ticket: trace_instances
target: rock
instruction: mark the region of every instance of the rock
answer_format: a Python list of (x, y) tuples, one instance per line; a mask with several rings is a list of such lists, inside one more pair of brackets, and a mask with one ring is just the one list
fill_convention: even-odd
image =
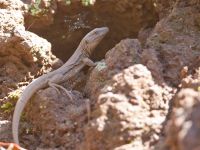
[[(92, 28), (98, 24), (111, 26), (113, 31), (105, 40), (110, 39), (109, 44), (113, 44), (118, 41), (124, 39), (105, 55), (105, 59), (98, 62), (96, 67), (89, 70), (87, 82), (82, 82), (80, 88), (81, 93), (74, 90), (65, 95), (52, 88), (43, 89), (36, 93), (26, 111), (26, 118), (30, 123), (21, 122), (20, 135), (23, 144), (30, 149), (89, 149), (93, 150), (104, 149), (113, 149), (117, 150), (128, 149), (157, 149), (161, 150), (168, 149), (178, 150), (199, 149), (199, 101), (200, 71), (199, 67), (200, 59), (200, 32), (199, 13), (200, 7), (199, 0), (147, 0), (143, 1), (129, 0), (117, 0), (103, 1), (97, 0), (93, 7), (87, 7), (89, 14), (95, 14), (93, 18), (83, 16), (79, 21), (80, 15), (74, 16), (72, 12), (71, 17), (62, 19), (66, 21), (74, 19), (67, 27), (71, 31), (69, 35), (62, 35), (63, 39), (70, 37), (79, 28), (88, 29)], [(75, 14), (86, 8), (81, 5), (75, 5), (78, 1), (73, 1), (70, 7), (66, 5), (65, 1), (56, 1), (43, 0), (38, 5), (39, 13), (34, 12), (35, 5), (27, 12), (26, 5), (17, 0), (0, 0), (0, 43), (0, 70), (1, 74), (0, 81), (0, 98), (7, 98), (8, 93), (17, 89), (21, 81), (28, 83), (34, 78), (32, 74), (38, 76), (61, 64), (51, 52), (51, 46), (49, 42), (30, 32), (25, 30), (24, 23), (24, 14), (26, 17), (28, 28), (40, 28), (52, 24), (54, 20), (54, 13), (60, 10), (67, 14), (74, 8)], [(10, 122), (0, 122), (0, 137), (8, 141), (10, 137)], [(95, 56), (100, 52), (102, 57), (108, 48), (104, 48), (105, 44), (101, 44)], [(123, 38), (137, 36), (139, 29), (143, 29), (139, 32), (139, 40)], [(85, 78), (81, 73), (77, 75), (78, 79)], [(32, 22), (30, 17), (37, 18), (36, 22)], [(0, 116), (6, 116), (0, 109)], [(78, 41), (78, 36), (70, 41)], [(74, 27), (70, 27), (74, 23), (79, 23)], [(75, 87), (69, 83), (66, 87)], [(4, 103), (4, 99), (0, 99), (0, 104)], [(132, 23), (126, 20), (134, 20)], [(74, 99), (71, 101), (69, 95)], [(90, 19), (91, 23), (86, 22)]]
[(200, 98), (199, 93), (191, 89), (182, 89), (177, 95), (174, 100), (175, 105), (172, 112), (171, 117), (167, 124), (166, 129), (166, 139), (165, 144), (168, 148), (172, 149), (189, 150), (187, 149), (196, 150), (200, 148), (199, 137), (200, 139), (199, 125), (198, 121), (200, 118)]
[(181, 80), (181, 84), (179, 86), (184, 89), (185, 88), (189, 88), (193, 89), (197, 91), (198, 91), (200, 90), (199, 86), (200, 88), (200, 67), (195, 67), (196, 69), (195, 68), (195, 73), (192, 75), (189, 74), (189, 72), (187, 72), (188, 74), (186, 77)]
[[(0, 31), (1, 35), (0, 36), (2, 40), (1, 41), (2, 44), (6, 38), (10, 38), (12, 36), (8, 34), (11, 34), (12, 33), (15, 27), (19, 25), (23, 25), (24, 23), (24, 19), (22, 14), (21, 11), (16, 10), (12, 10), (0, 9), (0, 18), (1, 24)], [(10, 36), (7, 36), (5, 35), (9, 35)]]
[[(96, 149), (113, 149), (129, 143), (131, 142), (132, 148), (134, 149), (140, 145), (139, 143), (143, 143), (143, 148), (147, 147), (148, 150), (151, 142), (153, 143), (159, 140), (159, 133), (161, 133), (162, 125), (164, 121), (166, 116), (160, 114), (167, 114), (168, 106), (166, 101), (169, 101), (170, 97), (164, 101), (165, 97), (164, 95), (169, 95), (171, 91), (161, 87), (154, 82), (150, 72), (146, 67), (140, 64), (136, 64), (125, 69), (123, 69), (117, 74), (115, 74), (111, 80), (107, 81), (107, 84), (99, 89), (100, 92), (91, 115), (95, 118), (91, 120), (88, 125), (84, 128), (86, 141), (85, 143), (84, 140), (80, 146), (84, 149), (88, 146), (91, 150)], [(148, 140), (144, 141), (143, 142), (143, 138)]]
[(12, 10), (17, 10), (21, 12), (25, 12), (27, 10), (27, 6), (23, 4), (24, 3), (20, 0), (0, 0), (0, 7), (1, 9)]
[(10, 95), (16, 91), (21, 86), (20, 82), (30, 82), (34, 77), (30, 74), (40, 75), (47, 71), (51, 69), (51, 62), (55, 57), (51, 52), (51, 44), (46, 40), (40, 37), (35, 34), (25, 30), (24, 23), (24, 16), (25, 8), (24, 4), (20, 1), (16, 0), (10, 1), (12, 0), (0, 0), (0, 7), (3, 9), (0, 9), (0, 20), (1, 24), (0, 29), (0, 66), (1, 64), (0, 70), (1, 74), (0, 79), (1, 84), (0, 87), (0, 94), (1, 104), (8, 102), (12, 104), (12, 108), (9, 108), (9, 111), (5, 111), (0, 108), (0, 115), (1, 117), (0, 121), (3, 121), (3, 119), (9, 119), (8, 125), (7, 122), (1, 126), (0, 139), (1, 140), (11, 141), (12, 139), (11, 131), (10, 126), (10, 116), (12, 113), (13, 107), (16, 102), (16, 97), (12, 99)]
[(51, 68), (51, 64), (53, 60), (53, 55), (51, 52), (51, 44), (46, 40), (40, 37), (35, 34), (25, 30), (24, 23), (24, 18), (22, 12), (18, 10), (14, 10), (0, 9), (0, 20), (1, 24), (0, 29), (0, 43), (1, 49), (0, 49), (1, 79), (3, 82), (1, 85), (2, 92), (1, 95), (3, 96), (7, 95), (10, 90), (15, 90), (17, 86), (17, 83), (26, 80), (26, 78), (30, 79), (30, 73), (35, 74), (41, 75), (42, 73), (46, 72)]
[(142, 63), (146, 65), (147, 66), (149, 70), (151, 70), (152, 75), (157, 83), (160, 85), (161, 85), (166, 82), (164, 82), (163, 73), (163, 68), (162, 64), (159, 60), (157, 52), (153, 49), (149, 49), (151, 48), (147, 49), (143, 49), (142, 56), (141, 54), (141, 59)]
[(11, 128), (11, 122), (7, 120), (0, 120), (0, 141), (11, 141), (12, 137)]
[(140, 58), (141, 48), (140, 42), (136, 39), (124, 39), (113, 48), (106, 53), (105, 57), (105, 61), (109, 69), (116, 69), (120, 70), (129, 66), (133, 64), (139, 63)]
[[(34, 149), (39, 148), (44, 148), (44, 147), (53, 149), (55, 148), (64, 149), (70, 148), (73, 149), (83, 138), (81, 129), (87, 122), (90, 105), (89, 101), (86, 99), (84, 99), (81, 93), (77, 91), (73, 91), (69, 92), (69, 93), (72, 98), (71, 100), (68, 95), (62, 91), (59, 92), (53, 88), (48, 88), (44, 90), (41, 90), (36, 94), (27, 108), (27, 117), (29, 121), (31, 121), (32, 126), (31, 130), (34, 131), (28, 135), (34, 135), (34, 138), (40, 137), (39, 145), (35, 145)], [(30, 145), (30, 141), (24, 144)], [(22, 141), (24, 141), (22, 135)], [(25, 135), (23, 136), (28, 138)]]
[(119, 43), (113, 48), (109, 51), (107, 53), (105, 57), (105, 60), (103, 60), (100, 62), (99, 62), (90, 75), (89, 79), (86, 86), (85, 90), (87, 94), (92, 96), (92, 99), (96, 99), (99, 94), (100, 90), (101, 87), (102, 89), (102, 85), (105, 85), (108, 79), (112, 78), (113, 75), (118, 73), (123, 69), (136, 63), (139, 63), (140, 61), (140, 57), (141, 47), (140, 42), (136, 39), (125, 39), (127, 40), (123, 40)]
[[(198, 9), (195, 9), (196, 4), (191, 1), (178, 1), (176, 5), (173, 6), (173, 11), (167, 16), (158, 22), (155, 27), (148, 39), (145, 45), (147, 49), (146, 51), (153, 49), (154, 52), (157, 58), (155, 59), (159, 60), (158, 64), (159, 69), (162, 66), (162, 68), (158, 70), (155, 65), (154, 68), (150, 67), (149, 68), (153, 73), (156, 69), (158, 73), (160, 72), (168, 84), (177, 85), (181, 82), (180, 77), (181, 71), (184, 66), (190, 66), (190, 63), (197, 60), (200, 53), (200, 39), (196, 37), (200, 37), (199, 28), (196, 24), (196, 21), (199, 15)], [(148, 60), (145, 61), (144, 65), (148, 65)], [(149, 58), (150, 62), (153, 58)]]

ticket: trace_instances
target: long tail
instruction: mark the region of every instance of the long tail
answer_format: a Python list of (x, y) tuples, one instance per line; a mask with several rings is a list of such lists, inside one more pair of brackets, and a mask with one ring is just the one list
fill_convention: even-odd
[(25, 103), (22, 103), (21, 99), (17, 102), (17, 106), (15, 107), (12, 123), (12, 131), (14, 142), (17, 144), (19, 144), (18, 133), (19, 124), (20, 118), (22, 112), (24, 107), (25, 107)]
[(28, 101), (37, 90), (41, 88), (44, 83), (44, 82), (42, 83), (43, 78), (39, 79), (41, 80), (35, 80), (30, 83), (23, 92), (16, 104), (13, 117), (12, 124), (12, 130), (13, 138), (15, 143), (19, 144), (18, 134), (18, 130), (19, 126), (20, 117), (24, 108)]

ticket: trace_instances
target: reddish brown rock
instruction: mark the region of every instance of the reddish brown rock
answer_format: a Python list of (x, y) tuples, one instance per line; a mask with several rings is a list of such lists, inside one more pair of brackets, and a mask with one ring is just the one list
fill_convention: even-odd
[[(196, 3), (193, 3), (184, 1), (180, 2), (173, 6), (173, 11), (169, 15), (158, 22), (155, 27), (150, 36), (147, 40), (145, 47), (148, 49), (153, 49), (158, 61), (159, 59), (158, 67), (162, 66), (162, 68), (157, 71), (161, 73), (163, 77), (167, 82), (171, 84), (176, 85), (180, 83), (180, 77), (181, 71), (184, 66), (190, 66), (191, 62), (196, 61), (200, 53), (200, 43), (199, 34), (199, 28), (196, 23), (199, 15), (198, 9), (194, 7)], [(148, 60), (145, 60), (145, 65), (148, 65)], [(157, 69), (148, 68), (153, 71)], [(149, 58), (150, 61), (153, 58)], [(198, 7), (198, 2), (196, 6)]]
[(134, 149), (139, 147), (145, 149), (149, 149), (151, 144), (156, 142), (159, 138), (159, 134), (161, 133), (162, 125), (165, 119), (168, 107), (168, 102), (171, 97), (165, 98), (170, 95), (170, 89), (165, 89), (161, 87), (154, 82), (150, 72), (144, 65), (138, 64), (127, 68), (114, 75), (112, 79), (108, 81), (106, 85), (99, 90), (100, 92), (98, 98), (98, 100), (95, 104), (91, 115), (93, 119), (89, 123), (89, 125), (85, 127), (85, 135), (86, 141), (82, 143), (81, 147), (85, 149), (89, 147), (89, 149), (93, 150), (98, 149), (113, 149), (122, 145), (127, 144), (131, 142), (132, 143), (128, 146)]
[(179, 92), (174, 100), (174, 104), (175, 104), (169, 121), (168, 122), (166, 129), (166, 145), (167, 149), (178, 150), (186, 150), (190, 149), (192, 150), (196, 150), (200, 148), (199, 137), (200, 139), (200, 133), (198, 120), (200, 119), (200, 99), (199, 92), (197, 92), (191, 89), (184, 89)]

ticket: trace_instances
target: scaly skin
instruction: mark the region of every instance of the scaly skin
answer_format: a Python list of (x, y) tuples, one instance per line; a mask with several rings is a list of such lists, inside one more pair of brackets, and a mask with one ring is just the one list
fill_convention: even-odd
[(12, 124), (12, 128), (13, 138), (15, 143), (19, 144), (18, 133), (19, 123), (21, 114), (25, 106), (30, 98), (39, 90), (43, 88), (48, 87), (49, 83), (49, 82), (58, 84), (63, 82), (67, 80), (73, 76), (81, 70), (81, 69), (88, 64), (83, 62), (88, 62), (89, 57), (96, 47), (104, 37), (107, 33), (110, 30), (106, 27), (101, 27), (103, 28), (97, 28), (88, 33), (81, 41), (78, 47), (74, 53), (65, 64), (56, 70), (41, 76), (35, 80), (34, 80), (26, 87), (17, 103), (15, 107)]

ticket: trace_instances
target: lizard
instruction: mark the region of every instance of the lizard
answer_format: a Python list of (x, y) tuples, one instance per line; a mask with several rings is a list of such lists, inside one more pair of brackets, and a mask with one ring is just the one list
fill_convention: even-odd
[[(59, 68), (53, 71), (43, 75), (32, 81), (23, 91), (20, 97), (15, 106), (12, 122), (12, 130), (13, 138), (15, 143), (19, 144), (18, 131), (19, 127), (20, 117), (25, 106), (31, 97), (38, 91), (49, 86), (55, 86), (53, 87), (58, 88), (62, 87), (59, 84), (67, 80), (72, 77), (82, 69), (85, 65), (93, 66), (96, 64), (91, 60), (89, 58), (96, 47), (105, 36), (109, 30), (109, 28), (107, 27), (102, 27), (100, 28), (96, 28), (91, 31), (87, 34), (85, 36), (81, 41), (79, 45), (73, 54), (67, 61), (65, 64), (64, 64)], [(63, 89), (64, 87), (60, 88)]]

